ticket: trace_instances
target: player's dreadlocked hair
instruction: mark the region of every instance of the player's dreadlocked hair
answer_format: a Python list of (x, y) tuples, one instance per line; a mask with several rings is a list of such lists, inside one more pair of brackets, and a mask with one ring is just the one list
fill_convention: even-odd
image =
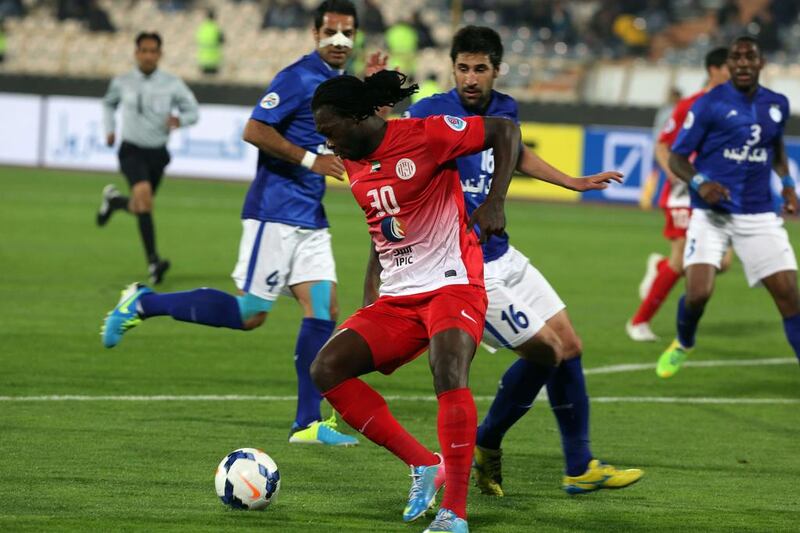
[(312, 112), (323, 106), (331, 106), (339, 115), (351, 117), (360, 122), (373, 115), (378, 108), (385, 106), (392, 106), (418, 91), (418, 84), (413, 84), (404, 88), (402, 87), (407, 78), (405, 74), (391, 70), (384, 70), (376, 73), (362, 81), (355, 77), (347, 75), (336, 77), (328, 80), (319, 85), (314, 94), (312, 101)]

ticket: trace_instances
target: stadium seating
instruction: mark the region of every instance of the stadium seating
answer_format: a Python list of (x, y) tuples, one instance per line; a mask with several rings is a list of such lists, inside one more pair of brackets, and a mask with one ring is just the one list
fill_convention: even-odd
[[(162, 11), (155, 0), (128, 2), (100, 0), (117, 31), (113, 33), (92, 33), (76, 20), (57, 21), (47, 3), (30, 2), (27, 17), (7, 19), (8, 51), (0, 72), (57, 75), (73, 77), (110, 77), (132, 65), (132, 40), (140, 30), (157, 30), (165, 37), (163, 68), (191, 81), (262, 86), (289, 60), (310, 47), (311, 39), (307, 29), (260, 28), (264, 13), (263, 2), (215, 0), (193, 3), (185, 10)], [(556, 41), (548, 28), (503, 24), (501, 11), (486, 10), (467, 9), (461, 14), (462, 23), (488, 25), (497, 28), (505, 43), (506, 55), (499, 87), (521, 100), (572, 102), (653, 107), (662, 104), (671, 85), (689, 94), (702, 84), (703, 72), (699, 65), (705, 52), (714, 44), (708, 34), (699, 34), (681, 49), (667, 47), (658, 62), (619, 54), (619, 48), (596, 46), (590, 40), (571, 43)], [(450, 83), (449, 42), (452, 36), (451, 15), (446, 1), (392, 0), (379, 2), (386, 25), (391, 25), (419, 9), (438, 47), (420, 50), (417, 60), (417, 76), (420, 80), (434, 73), (444, 87)], [(800, 21), (782, 27), (779, 32), (785, 47), (770, 56), (770, 67), (764, 71), (764, 82), (786, 93), (792, 100), (800, 100), (800, 67), (795, 65), (800, 48)], [(218, 76), (204, 76), (196, 66), (194, 31), (203, 19), (206, 6), (214, 7), (225, 35), (224, 62)], [(675, 24), (685, 30), (704, 31), (714, 26), (707, 18), (691, 19)], [(592, 1), (572, 2), (573, 18), (591, 17)], [(367, 51), (382, 47), (381, 35), (368, 36)], [(301, 0), (309, 12), (317, 4), (316, 0)], [(675, 42), (686, 38), (676, 30)]]

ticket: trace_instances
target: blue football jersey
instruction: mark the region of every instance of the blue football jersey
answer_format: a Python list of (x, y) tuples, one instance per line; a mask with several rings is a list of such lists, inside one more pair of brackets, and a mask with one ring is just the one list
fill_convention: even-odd
[[(322, 228), (329, 226), (321, 201), (325, 191), (324, 177), (300, 165), (293, 164), (259, 151), (256, 175), (246, 196), (242, 212), (242, 218), (282, 223), (307, 228)], [(311, 100), (316, 89), (322, 82), (340, 75), (342, 71), (334, 69), (325, 63), (316, 51), (303, 57), (277, 74), (252, 112), (251, 118), (272, 126), (290, 142), (318, 154), (328, 153), (323, 136), (316, 132), (311, 106)]]
[(753, 214), (774, 211), (770, 179), (776, 143), (782, 136), (789, 113), (789, 103), (785, 96), (762, 87), (751, 97), (745, 95), (728, 82), (713, 89), (697, 100), (687, 115), (679, 135), (671, 148), (673, 152), (688, 157), (694, 152), (696, 156), (694, 164), (698, 171), (729, 189), (731, 198), (712, 206), (703, 201), (696, 191), (691, 191), (692, 207), (702, 208), (737, 214)]
[[(461, 157), (456, 160), (468, 213), (471, 214), (486, 198), (491, 186), (494, 169), (493, 149), (489, 149), (480, 153)], [(433, 115), (449, 115), (459, 117), (476, 116), (474, 112), (465, 109), (456, 90), (454, 89), (446, 93), (437, 94), (423, 99), (412, 105), (407, 112), (408, 116), (422, 118)], [(492, 90), (491, 100), (484, 116), (507, 117), (519, 125), (517, 103), (511, 96)], [(489, 262), (502, 256), (509, 248), (509, 236), (505, 233), (501, 236), (491, 236), (483, 246), (484, 261)]]

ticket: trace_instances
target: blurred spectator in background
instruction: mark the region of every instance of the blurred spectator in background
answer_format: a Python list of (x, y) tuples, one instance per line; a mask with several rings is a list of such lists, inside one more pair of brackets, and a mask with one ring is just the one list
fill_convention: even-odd
[(362, 27), (359, 31), (363, 31), (370, 34), (375, 35), (382, 34), (386, 28), (380, 7), (375, 0), (365, 0), (363, 8), (363, 17), (360, 18), (364, 21)]
[(224, 35), (221, 28), (216, 19), (216, 14), (214, 9), (210, 8), (206, 12), (206, 18), (200, 25), (197, 30), (195, 36), (197, 47), (197, 57), (198, 65), (202, 73), (208, 75), (216, 75), (219, 71), (223, 58), (223, 52), (222, 48), (224, 41)]
[(22, 3), (22, 0), (0, 0), (0, 20), (6, 17), (20, 17), (25, 15), (25, 9)]
[(757, 39), (760, 49), (765, 52), (772, 52), (780, 49), (781, 44), (778, 38), (777, 25), (771, 6), (771, 0), (728, 0), (727, 4), (717, 13), (717, 22), (719, 26), (719, 38), (721, 42), (728, 42), (741, 35), (750, 35)]
[(301, 2), (297, 2), (292, 0), (273, 0), (268, 7), (262, 22), (262, 28), (279, 28), (283, 29), (294, 28), (305, 28), (308, 22), (309, 15), (304, 8)]
[(573, 23), (572, 16), (568, 8), (566, 1), (558, 0), (554, 1), (550, 15), (550, 19), (552, 35), (552, 39), (557, 42), (564, 42), (568, 44), (573, 44), (577, 41), (576, 30)]
[(4, 25), (4, 21), (2, 17), (0, 17), (0, 63), (4, 62), (7, 45), (6, 41)]
[(70, 19), (86, 20), (88, 15), (88, 0), (58, 0), (56, 7), (56, 16), (59, 21)]
[(416, 61), (416, 55), (418, 47), (418, 37), (417, 32), (413, 26), (407, 21), (401, 20), (390, 27), (386, 32), (384, 36), (388, 50), (390, 59), (390, 68), (399, 70), (410, 77), (414, 76)]
[(420, 83), (418, 92), (411, 96), (411, 102), (415, 103), (422, 99), (442, 92), (442, 89), (439, 84), (435, 73), (429, 73), (425, 80)]
[(108, 14), (101, 8), (96, 0), (90, 0), (87, 9), (87, 17), (86, 21), (89, 31), (96, 32), (109, 32), (114, 33), (116, 29), (110, 20)]
[(417, 10), (413, 15), (412, 20), (412, 24), (417, 34), (417, 45), (418, 49), (432, 48), (436, 46), (429, 28), (423, 20), (422, 17), (421, 10)]
[(163, 11), (179, 11), (186, 10), (189, 6), (191, 0), (158, 0), (158, 7)]

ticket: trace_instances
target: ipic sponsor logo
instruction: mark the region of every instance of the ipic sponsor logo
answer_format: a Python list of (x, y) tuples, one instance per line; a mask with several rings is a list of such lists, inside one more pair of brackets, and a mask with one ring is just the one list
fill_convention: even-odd
[(408, 247), (399, 248), (393, 251), (395, 266), (399, 267), (401, 266), (413, 264), (413, 247), (407, 246)]

